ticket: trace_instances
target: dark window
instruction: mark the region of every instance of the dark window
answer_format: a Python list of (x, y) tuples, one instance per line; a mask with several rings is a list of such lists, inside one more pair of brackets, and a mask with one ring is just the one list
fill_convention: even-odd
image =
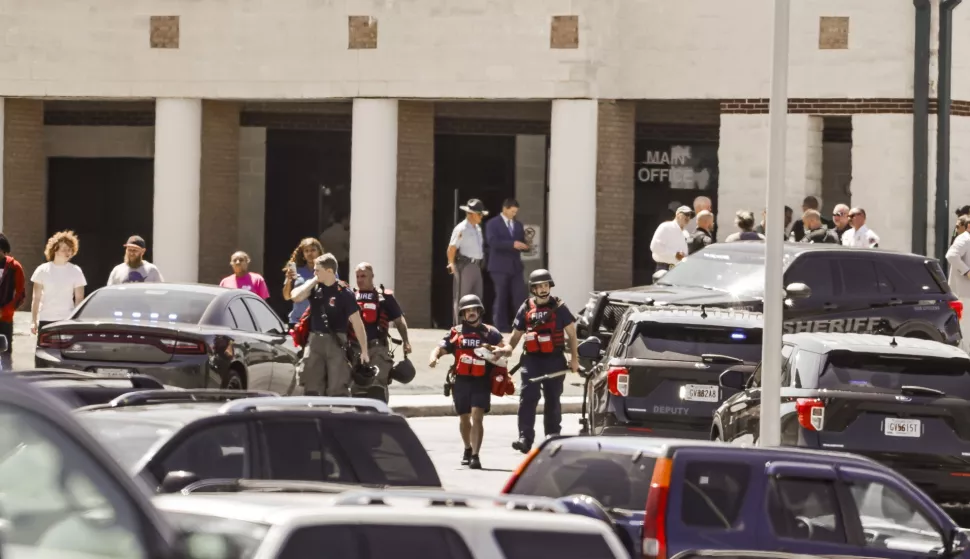
[(927, 356), (888, 355), (876, 353), (862, 353), (846, 351), (833, 351), (828, 354), (826, 364), (819, 379), (819, 388), (844, 390), (898, 393), (903, 386), (920, 386), (942, 391), (951, 396), (970, 399), (970, 383), (967, 378), (970, 362), (965, 358), (951, 358)]
[(783, 372), (782, 386), (790, 386), (794, 388), (816, 388), (818, 381), (818, 372), (821, 355), (802, 349), (798, 350), (790, 361), (790, 372), (786, 376)]
[(773, 479), (773, 487), (769, 490), (768, 501), (769, 518), (775, 535), (782, 538), (832, 543), (846, 543), (845, 532), (834, 483), (827, 480), (784, 478)]
[(558, 445), (548, 445), (528, 466), (511, 491), (515, 494), (555, 498), (576, 494), (588, 495), (596, 499), (606, 507), (640, 511), (644, 509), (656, 458), (642, 455), (635, 461), (630, 453), (612, 452), (595, 450), (563, 449), (553, 454)]
[(257, 330), (254, 322), (240, 297), (231, 301), (228, 306), (229, 311), (233, 318), (238, 329), (249, 332), (256, 332)]
[(245, 303), (251, 312), (256, 321), (257, 327), (260, 332), (268, 334), (283, 334), (284, 332), (282, 324), (276, 314), (262, 301), (251, 298), (244, 298)]
[(880, 292), (880, 284), (876, 274), (876, 270), (873, 261), (859, 258), (839, 258), (838, 265), (842, 280), (844, 297), (856, 297), (860, 296), (871, 297)]
[(423, 486), (440, 487), (441, 483), (430, 457), (420, 441), (403, 418), (385, 416), (356, 414), (341, 417), (334, 413), (321, 424), (335, 439), (351, 462), (360, 483), (383, 484), (402, 486)]
[[(794, 348), (790, 345), (786, 344), (782, 346), (782, 379), (786, 378), (786, 374), (790, 377), (790, 364), (789, 366), (790, 357)], [(760, 362), (754, 372), (751, 378), (749, 388), (757, 388), (761, 386), (761, 379), (762, 367)], [(783, 381), (782, 386), (786, 385)]]
[(280, 559), (302, 559), (308, 557), (330, 557), (342, 559), (384, 559), (391, 557), (398, 559), (472, 559), (472, 554), (462, 537), (453, 529), (445, 527), (409, 525), (368, 525), (355, 525), (311, 526), (296, 530), (286, 542), (280, 555)]
[(355, 478), (350, 466), (340, 457), (328, 435), (319, 433), (315, 420), (280, 420), (278, 421), (264, 421), (262, 424), (270, 470), (268, 479), (344, 482), (353, 482)]
[(689, 462), (685, 468), (685, 480), (682, 488), (681, 519), (686, 526), (723, 529), (730, 529), (736, 522), (745, 497), (751, 474), (750, 465), (741, 463), (711, 462)]
[(682, 361), (700, 361), (700, 355), (707, 353), (726, 355), (754, 363), (760, 361), (762, 336), (760, 329), (750, 329), (738, 328), (732, 329), (649, 322), (643, 322), (636, 325), (636, 337), (630, 342), (625, 357)]
[(154, 472), (161, 481), (166, 474), (175, 471), (186, 471), (194, 473), (202, 479), (213, 478), (242, 478), (249, 477), (248, 459), (251, 454), (247, 427), (244, 423), (236, 422), (204, 427), (182, 440), (160, 463), (158, 472)]
[(79, 311), (75, 318), (87, 320), (102, 319), (137, 319), (147, 323), (157, 322), (162, 323), (173, 322), (197, 324), (214, 298), (212, 294), (178, 290), (170, 290), (161, 285), (156, 289), (127, 289), (123, 288), (99, 290), (90, 297)]
[(496, 529), (493, 534), (506, 559), (535, 559), (541, 557), (553, 557), (557, 559), (576, 559), (611, 558), (616, 556), (603, 536), (598, 534), (582, 534), (561, 532), (530, 530)]
[(877, 264), (884, 273), (894, 281), (897, 293), (914, 294), (929, 293), (938, 294), (943, 292), (939, 282), (933, 277), (938, 273), (943, 277), (938, 264), (934, 262), (927, 264), (920, 259), (902, 258), (896, 258), (889, 260), (881, 261)]
[(794, 261), (784, 276), (784, 284), (803, 283), (811, 289), (811, 297), (798, 301), (809, 301), (813, 302), (832, 297), (834, 293), (834, 278), (832, 260), (827, 257), (815, 257), (804, 255)]

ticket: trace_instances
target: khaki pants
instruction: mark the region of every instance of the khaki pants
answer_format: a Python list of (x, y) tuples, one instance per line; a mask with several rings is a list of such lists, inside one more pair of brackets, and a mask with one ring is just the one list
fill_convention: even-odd
[(305, 393), (315, 393), (319, 395), (349, 397), (351, 381), (351, 367), (344, 349), (340, 346), (346, 344), (346, 334), (338, 334), (339, 344), (332, 334), (322, 334), (314, 332), (310, 334), (298, 371), (300, 382), (304, 387)]
[(376, 383), (386, 388), (388, 385), (389, 374), (393, 364), (386, 343), (379, 343), (371, 342), (368, 349), (368, 353), (371, 365), (377, 366), (378, 372)]

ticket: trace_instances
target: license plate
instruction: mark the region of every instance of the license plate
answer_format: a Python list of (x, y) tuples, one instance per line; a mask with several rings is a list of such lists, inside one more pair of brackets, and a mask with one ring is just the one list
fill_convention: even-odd
[(887, 418), (884, 427), (884, 434), (890, 436), (918, 438), (921, 436), (921, 421), (917, 419), (909, 419)]
[(688, 401), (716, 402), (719, 400), (719, 387), (707, 385), (684, 385), (680, 391), (681, 399)]
[(97, 368), (96, 371), (97, 374), (106, 376), (127, 377), (131, 371), (129, 369), (119, 368)]

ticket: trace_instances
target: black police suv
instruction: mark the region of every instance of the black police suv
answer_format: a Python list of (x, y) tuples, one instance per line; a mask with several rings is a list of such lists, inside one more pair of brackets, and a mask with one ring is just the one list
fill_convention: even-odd
[[(786, 333), (813, 332), (890, 334), (939, 341), (955, 346), (961, 339), (959, 320), (964, 308), (951, 291), (938, 261), (923, 256), (877, 249), (852, 248), (826, 244), (784, 243), (784, 282), (787, 294), (784, 313)], [(594, 293), (577, 322), (577, 331), (581, 339), (594, 335), (605, 341), (609, 339), (626, 309), (631, 306), (676, 304), (726, 307), (761, 312), (763, 307), (764, 244), (759, 242), (737, 242), (712, 245), (689, 256), (667, 273), (658, 272), (654, 284), (615, 291)]]
[[(781, 372), (781, 413), (781, 444), (846, 452), (868, 456), (902, 473), (938, 502), (970, 502), (970, 373), (970, 357), (963, 350), (933, 341), (880, 335), (803, 333), (784, 335)], [(758, 441), (762, 368), (752, 373), (729, 369), (721, 374), (721, 388), (740, 391), (725, 401), (713, 416), (712, 439), (744, 443)]]
[(719, 308), (670, 306), (654, 307), (644, 306), (630, 309), (623, 315), (605, 352), (601, 350), (602, 341), (592, 336), (579, 346), (580, 355), (599, 362), (587, 375), (584, 412), (581, 422), (585, 434), (642, 434), (652, 436), (705, 439), (709, 438), (712, 414), (729, 394), (718, 385), (720, 374), (730, 366), (746, 366), (752, 371), (761, 359), (762, 313)]

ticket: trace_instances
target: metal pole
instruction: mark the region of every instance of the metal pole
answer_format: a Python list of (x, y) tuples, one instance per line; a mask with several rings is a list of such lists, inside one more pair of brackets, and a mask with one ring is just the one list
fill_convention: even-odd
[(788, 79), (790, 0), (774, 0), (774, 11), (771, 82), (769, 113), (769, 145), (765, 257), (763, 344), (762, 354), (761, 379), (760, 431), (758, 442), (759, 446), (776, 446), (780, 444), (780, 378), (784, 296), (782, 272), (785, 218), (784, 213), (786, 140), (788, 105)]
[(949, 221), (950, 177), (950, 115), (952, 102), (951, 93), (952, 59), (952, 12), (963, 0), (943, 0), (940, 5), (939, 28), (938, 109), (936, 198), (935, 211), (935, 256), (944, 266), (946, 265), (945, 254), (949, 247), (950, 233)]
[(927, 254), (928, 200), (928, 146), (930, 58), (931, 12), (930, 0), (913, 0), (915, 9), (914, 88), (913, 131), (913, 149), (912, 236), (911, 251), (915, 254)]

